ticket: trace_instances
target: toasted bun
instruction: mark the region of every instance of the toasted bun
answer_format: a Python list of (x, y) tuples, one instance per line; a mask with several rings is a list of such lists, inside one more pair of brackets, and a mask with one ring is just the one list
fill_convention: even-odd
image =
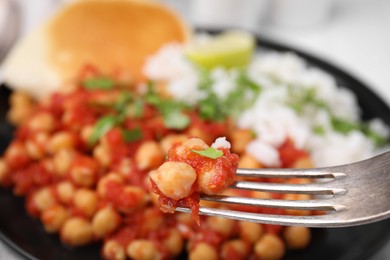
[(3, 65), (3, 74), (5, 82), (13, 88), (25, 91), (38, 98), (52, 92), (68, 81), (74, 79), (85, 65), (92, 65), (102, 72), (108, 74), (116, 72), (128, 73), (135, 82), (143, 81), (142, 68), (146, 58), (155, 52), (164, 44), (170, 42), (185, 42), (189, 36), (189, 30), (176, 14), (166, 7), (156, 2), (148, 0), (84, 0), (74, 2), (65, 6), (44, 24), (18, 43), (8, 56)]

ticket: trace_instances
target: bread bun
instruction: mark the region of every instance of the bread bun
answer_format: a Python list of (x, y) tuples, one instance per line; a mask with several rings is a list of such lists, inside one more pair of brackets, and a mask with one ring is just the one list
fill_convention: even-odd
[(86, 65), (92, 65), (104, 74), (121, 73), (127, 73), (130, 78), (136, 82), (143, 81), (142, 68), (146, 58), (155, 52), (164, 44), (170, 42), (185, 42), (189, 37), (189, 29), (185, 24), (174, 12), (158, 2), (147, 0), (83, 0), (73, 2), (64, 6), (55, 15), (25, 38), (17, 43), (6, 59), (3, 65), (3, 74), (5, 82), (13, 88), (24, 91), (37, 98), (41, 97), (56, 90), (65, 83), (75, 79), (82, 68)]

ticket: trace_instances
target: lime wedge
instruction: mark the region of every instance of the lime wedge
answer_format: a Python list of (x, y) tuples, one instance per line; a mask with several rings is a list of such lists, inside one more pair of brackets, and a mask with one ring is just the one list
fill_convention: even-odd
[(209, 69), (220, 66), (225, 68), (238, 67), (243, 67), (249, 63), (255, 47), (255, 39), (253, 35), (247, 32), (241, 31), (228, 31), (201, 41), (195, 41), (189, 44), (186, 50), (186, 54), (189, 59), (196, 64), (202, 67)]

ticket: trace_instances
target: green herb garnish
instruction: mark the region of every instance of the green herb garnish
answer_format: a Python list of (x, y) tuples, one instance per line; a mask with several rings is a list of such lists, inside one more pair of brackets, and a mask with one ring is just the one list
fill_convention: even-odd
[(212, 159), (216, 159), (222, 156), (223, 156), (223, 152), (220, 150), (216, 149), (212, 147), (209, 147), (209, 148), (202, 150), (197, 150), (191, 149), (192, 152), (196, 153), (205, 157), (211, 158)]
[(387, 143), (389, 139), (383, 136), (382, 136), (369, 128), (368, 124), (363, 122), (361, 123), (351, 122), (345, 119), (343, 119), (336, 117), (332, 117), (331, 120), (332, 126), (334, 130), (343, 134), (347, 134), (351, 132), (352, 131), (360, 131), (370, 139), (372, 140), (375, 145), (379, 147)]
[(317, 97), (317, 92), (315, 88), (313, 88), (303, 89), (293, 85), (289, 85), (288, 88), (290, 97), (291, 97), (290, 101), (288, 103), (289, 106), (298, 113), (302, 113), (304, 112), (304, 108), (309, 105), (318, 108), (324, 109), (329, 112), (331, 110), (330, 109), (326, 103), (322, 100)]
[(261, 91), (261, 87), (256, 83), (250, 79), (246, 72), (242, 70), (239, 74), (236, 80), (237, 87), (230, 93), (224, 101), (224, 107), (226, 115), (229, 115), (235, 117), (239, 116), (243, 111), (253, 106), (257, 99)]
[(375, 144), (378, 148), (379, 147), (383, 146), (389, 142), (389, 139), (367, 128), (367, 130), (364, 130), (363, 128), (363, 133), (365, 133), (367, 137), (371, 139)]
[(127, 144), (128, 143), (133, 142), (139, 140), (143, 138), (143, 136), (142, 132), (140, 128), (136, 128), (131, 130), (123, 129), (122, 130), (122, 134), (123, 138)]
[(325, 130), (323, 126), (314, 126), (313, 128), (313, 132), (318, 135), (323, 135), (325, 134)]
[(88, 145), (92, 146), (104, 135), (114, 127), (118, 122), (118, 118), (114, 116), (105, 116), (101, 118), (96, 122), (91, 135), (88, 140)]
[(127, 104), (133, 100), (133, 97), (131, 93), (126, 91), (126, 92), (119, 93), (121, 94), (117, 97), (117, 99), (114, 104), (114, 108), (117, 112), (121, 112), (125, 109)]
[(341, 133), (346, 134), (354, 130), (360, 130), (360, 125), (356, 123), (350, 122), (350, 121), (335, 117), (332, 117), (331, 119), (331, 123), (334, 130)]
[(261, 91), (261, 87), (256, 83), (250, 79), (248, 75), (242, 70), (241, 70), (235, 80), (236, 88), (229, 93), (226, 98), (220, 98), (214, 93), (211, 87), (213, 82), (208, 73), (202, 70), (199, 88), (205, 92), (207, 96), (199, 102), (199, 110), (201, 118), (206, 120), (219, 121), (223, 120), (230, 116), (232, 117), (236, 117), (245, 110), (253, 105)]
[(171, 111), (171, 112), (166, 114), (164, 117), (164, 124), (167, 128), (171, 129), (175, 129), (180, 130), (184, 129), (190, 124), (190, 120), (189, 116), (179, 111)]
[(224, 111), (222, 102), (218, 98), (214, 93), (210, 93), (207, 97), (199, 102), (199, 113), (202, 119), (207, 120), (220, 121), (225, 119), (226, 117), (225, 113), (222, 111)]
[(109, 90), (110, 89), (114, 86), (114, 82), (112, 79), (106, 78), (92, 78), (84, 80), (83, 85), (86, 89), (94, 90), (95, 89)]
[(174, 129), (181, 130), (186, 128), (190, 123), (190, 119), (183, 111), (189, 108), (187, 105), (179, 101), (171, 99), (165, 99), (161, 97), (156, 93), (154, 92), (153, 85), (150, 83), (148, 86), (148, 92), (145, 97), (147, 103), (155, 107), (159, 110), (163, 117), (165, 126), (170, 129)]
[(144, 102), (140, 99), (136, 99), (131, 108), (131, 115), (135, 118), (139, 118), (143, 117), (144, 113)]

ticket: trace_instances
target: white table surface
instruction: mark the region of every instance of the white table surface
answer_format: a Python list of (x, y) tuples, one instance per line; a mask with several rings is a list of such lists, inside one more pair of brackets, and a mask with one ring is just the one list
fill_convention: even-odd
[[(257, 30), (261, 33), (284, 43), (304, 50), (336, 65), (364, 82), (368, 85), (390, 105), (390, 0), (339, 0), (334, 13), (328, 22), (311, 27), (289, 28), (280, 28), (268, 23), (260, 24)], [(48, 15), (58, 1), (52, 0), (18, 0), (21, 4), (24, 19), (23, 21), (22, 36), (28, 32)], [(0, 260), (16, 260), (22, 258), (0, 241)], [(390, 242), (376, 254), (371, 260), (390, 259)]]

